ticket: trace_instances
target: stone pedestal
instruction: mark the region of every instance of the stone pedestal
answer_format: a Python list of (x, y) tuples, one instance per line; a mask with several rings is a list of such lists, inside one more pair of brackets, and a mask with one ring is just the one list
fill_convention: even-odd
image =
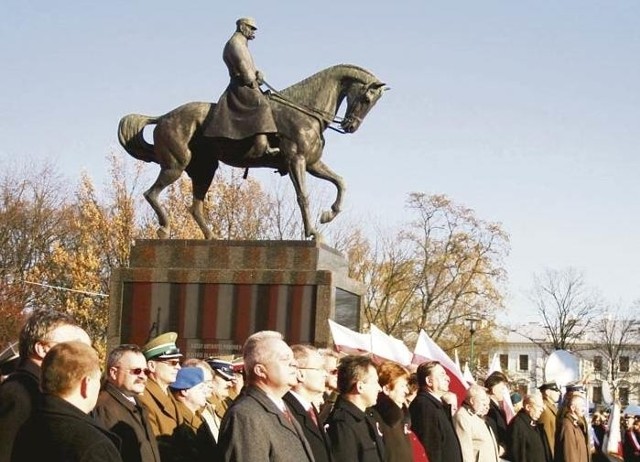
[(342, 255), (330, 247), (311, 241), (214, 241), (192, 240), (137, 240), (132, 249), (129, 267), (117, 269), (112, 273), (109, 334), (109, 349), (121, 343), (144, 344), (148, 339), (166, 331), (177, 331), (179, 345), (188, 357), (226, 356), (239, 353), (247, 336), (256, 331), (268, 329), (281, 332), (289, 344), (306, 343), (324, 346), (330, 342), (328, 318), (353, 329), (359, 329), (361, 320), (363, 285), (348, 278), (346, 261)]

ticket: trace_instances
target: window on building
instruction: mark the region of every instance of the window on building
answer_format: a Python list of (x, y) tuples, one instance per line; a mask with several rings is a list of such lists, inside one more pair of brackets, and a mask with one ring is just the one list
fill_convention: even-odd
[(499, 355), (500, 365), (501, 369), (504, 371), (508, 370), (508, 354), (501, 354)]
[(621, 387), (618, 389), (619, 393), (619, 398), (622, 405), (628, 405), (629, 403), (629, 388), (627, 387)]
[(620, 356), (619, 361), (619, 371), (622, 372), (629, 372), (629, 357), (627, 356)]
[(602, 386), (594, 386), (592, 396), (593, 402), (597, 404), (601, 404), (603, 402), (602, 389), (603, 391)]
[(602, 356), (594, 356), (593, 359), (593, 367), (595, 372), (601, 372), (603, 367), (603, 360)]
[(529, 356), (527, 355), (519, 355), (519, 370), (522, 371), (528, 371), (529, 369)]

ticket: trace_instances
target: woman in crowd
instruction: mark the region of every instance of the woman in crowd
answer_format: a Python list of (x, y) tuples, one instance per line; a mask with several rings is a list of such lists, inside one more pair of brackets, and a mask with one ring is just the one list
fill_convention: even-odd
[(408, 385), (409, 373), (405, 368), (394, 362), (383, 362), (378, 368), (378, 375), (379, 383), (382, 389), (378, 396), (377, 402), (372, 408), (380, 427), (385, 444), (385, 454), (387, 462), (414, 462), (412, 447), (409, 437), (410, 420), (405, 402), (408, 391)]

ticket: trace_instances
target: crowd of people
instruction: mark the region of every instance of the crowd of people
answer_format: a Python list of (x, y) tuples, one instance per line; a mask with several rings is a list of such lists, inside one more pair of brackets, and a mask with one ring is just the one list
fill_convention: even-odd
[[(336, 352), (307, 345), (288, 345), (279, 332), (261, 331), (249, 336), (243, 347), (243, 361), (237, 365), (219, 358), (185, 359), (176, 344), (177, 335), (168, 331), (142, 346), (126, 344), (110, 350), (103, 369), (87, 334), (68, 315), (48, 310), (35, 310), (20, 333), (18, 366), (0, 386), (0, 462), (63, 461), (103, 462), (258, 461), (291, 462), (501, 462), (583, 462), (605, 460), (602, 442), (606, 431), (607, 417), (596, 412), (587, 424), (585, 395), (579, 389), (569, 390), (560, 404), (560, 388), (553, 382), (544, 383), (537, 391), (522, 397), (519, 411), (510, 419), (503, 404), (510, 391), (508, 377), (499, 371), (489, 375), (482, 384), (471, 384), (459, 408), (457, 396), (449, 391), (449, 375), (437, 360), (421, 363), (413, 373), (394, 362), (375, 363), (370, 356), (349, 355), (340, 357)], [(624, 461), (640, 461), (640, 419), (630, 415), (624, 422)]]

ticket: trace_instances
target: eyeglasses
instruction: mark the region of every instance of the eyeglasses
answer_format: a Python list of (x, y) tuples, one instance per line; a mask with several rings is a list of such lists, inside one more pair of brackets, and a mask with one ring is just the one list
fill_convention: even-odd
[(298, 369), (303, 370), (311, 370), (320, 371), (324, 373), (326, 373), (326, 370), (323, 368), (305, 367), (298, 367)]
[(125, 368), (117, 367), (117, 369), (124, 369), (128, 371), (130, 375), (134, 375), (138, 376), (144, 373), (144, 375), (148, 375), (151, 371), (147, 368)]
[(166, 360), (158, 360), (158, 362), (168, 365), (172, 367), (175, 367), (180, 365), (180, 361), (177, 359), (168, 359)]

